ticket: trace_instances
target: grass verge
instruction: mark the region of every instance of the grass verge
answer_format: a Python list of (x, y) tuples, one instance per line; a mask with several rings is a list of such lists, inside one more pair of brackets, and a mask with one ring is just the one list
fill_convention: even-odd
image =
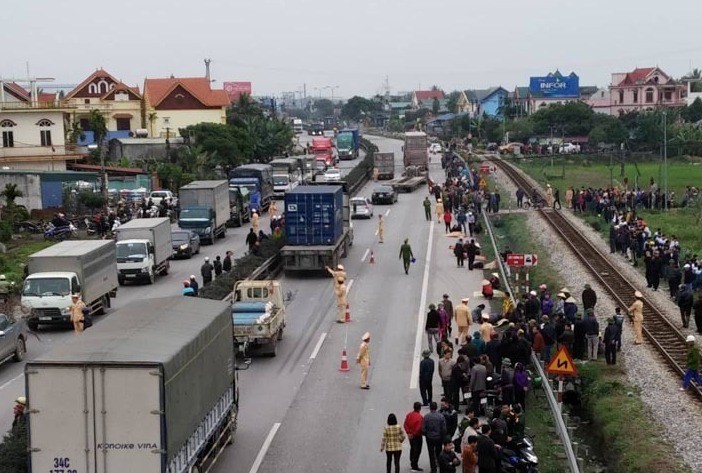
[(4, 274), (10, 282), (14, 282), (18, 284), (22, 281), (23, 271), (29, 255), (51, 246), (55, 242), (40, 240), (36, 241), (24, 240), (18, 240), (8, 244), (7, 253), (0, 254), (0, 274)]
[(599, 444), (598, 450), (605, 460), (609, 471), (628, 473), (661, 472), (687, 473), (692, 471), (679, 460), (670, 444), (661, 437), (661, 425), (654, 421), (647, 407), (640, 399), (640, 391), (635, 387), (627, 383), (622, 365), (609, 366), (600, 362), (583, 364), (578, 368), (582, 383), (582, 397), (584, 409), (591, 422), (593, 439)]
[(527, 400), (528, 408), (525, 413), (525, 424), (527, 427), (527, 433), (534, 438), (536, 451), (539, 461), (539, 473), (561, 473), (568, 470), (565, 460), (563, 459), (564, 451), (562, 444), (556, 441), (557, 436), (555, 433), (555, 423), (552, 416), (545, 396), (540, 389), (537, 394), (532, 390), (530, 395)]

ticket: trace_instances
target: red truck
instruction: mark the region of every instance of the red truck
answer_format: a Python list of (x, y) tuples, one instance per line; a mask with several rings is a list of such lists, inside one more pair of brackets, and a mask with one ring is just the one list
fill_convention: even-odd
[(320, 158), (324, 159), (327, 166), (331, 166), (335, 164), (334, 162), (335, 160), (333, 150), (333, 144), (331, 138), (325, 137), (316, 137), (312, 139), (312, 143), (310, 147), (311, 152), (316, 158)]

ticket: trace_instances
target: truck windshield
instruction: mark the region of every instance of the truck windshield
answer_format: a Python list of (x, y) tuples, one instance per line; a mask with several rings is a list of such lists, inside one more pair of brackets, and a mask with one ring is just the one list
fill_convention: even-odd
[(181, 210), (179, 219), (210, 219), (210, 214), (208, 209), (190, 209), (186, 208)]
[(274, 174), (273, 178), (273, 182), (275, 186), (284, 186), (288, 184), (289, 180), (288, 176), (280, 176), (282, 175), (275, 176)]
[(118, 242), (116, 246), (116, 257), (118, 262), (140, 261), (146, 256), (147, 250), (145, 243), (122, 243)]
[(48, 277), (46, 278), (26, 279), (24, 284), (22, 294), (24, 296), (33, 296), (37, 297), (48, 296), (66, 296), (70, 294), (70, 282), (68, 278), (55, 277), (53, 278)]

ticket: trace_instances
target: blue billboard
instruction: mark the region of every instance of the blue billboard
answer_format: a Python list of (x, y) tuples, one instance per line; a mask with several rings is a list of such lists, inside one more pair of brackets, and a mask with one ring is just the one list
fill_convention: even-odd
[(538, 97), (559, 98), (580, 98), (579, 83), (579, 77), (574, 73), (564, 76), (557, 72), (543, 77), (530, 77), (530, 90), (531, 94)]

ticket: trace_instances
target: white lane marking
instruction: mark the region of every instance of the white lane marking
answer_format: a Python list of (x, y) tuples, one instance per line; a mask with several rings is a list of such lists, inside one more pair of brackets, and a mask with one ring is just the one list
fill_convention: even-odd
[(249, 469), (249, 473), (257, 473), (270, 446), (277, 432), (281, 425), (281, 423), (275, 423), (272, 427), (268, 434), (250, 470)]
[(360, 261), (363, 262), (364, 262), (370, 251), (370, 249), (367, 249), (364, 253)]
[(21, 374), (15, 377), (1, 385), (0, 386), (0, 390), (4, 389), (5, 388), (16, 381), (23, 377), (24, 377), (24, 373), (21, 373)]
[(379, 230), (376, 230), (375, 232), (375, 236), (377, 236), (379, 232)]
[(433, 236), (434, 222), (432, 221), (430, 225), (429, 237), (425, 263), (425, 268), (423, 278), (421, 295), (417, 319), (417, 328), (414, 351), (414, 355), (411, 373), (410, 385), (410, 389), (417, 389), (418, 383), (420, 355), (424, 331), (424, 317), (426, 304), (428, 284), (429, 272), (433, 243)]
[(385, 211), (385, 216), (388, 216), (390, 213), (391, 209), (387, 209), (386, 213)]
[(315, 359), (319, 352), (327, 335), (326, 331), (325, 333), (322, 333), (310, 357), (311, 360)]
[(349, 291), (350, 292), (352, 285), (353, 287), (354, 279), (351, 279), (349, 282), (348, 286), (347, 284), (347, 288), (346, 292), (348, 296)]

